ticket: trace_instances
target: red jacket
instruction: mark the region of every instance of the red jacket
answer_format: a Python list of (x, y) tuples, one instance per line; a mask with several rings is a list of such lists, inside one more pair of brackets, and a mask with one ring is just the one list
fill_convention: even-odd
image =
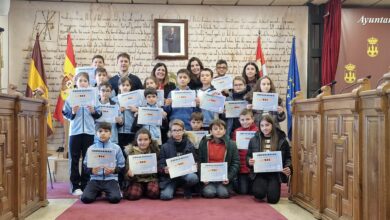
[[(243, 150), (239, 149), (238, 151), (240, 160), (240, 169), (239, 173), (242, 174), (248, 174), (250, 171), (248, 167), (247, 166), (246, 159), (247, 151), (249, 150)], [(236, 141), (236, 132), (239, 131), (257, 131), (259, 130), (255, 123), (252, 124), (252, 125), (247, 128), (240, 127), (234, 130), (232, 137), (233, 141)]]

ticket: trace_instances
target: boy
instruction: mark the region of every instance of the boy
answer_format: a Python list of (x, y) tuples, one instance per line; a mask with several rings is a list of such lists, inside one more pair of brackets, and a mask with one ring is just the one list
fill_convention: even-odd
[(139, 89), (143, 89), (142, 83), (140, 79), (137, 76), (130, 73), (129, 72), (130, 60), (130, 56), (126, 53), (122, 53), (117, 56), (117, 64), (119, 68), (119, 73), (114, 76), (110, 78), (109, 82), (112, 86), (112, 87), (116, 94), (120, 94), (118, 92), (118, 82), (121, 76), (128, 76), (132, 83), (132, 86), (131, 91), (137, 90)]
[(222, 77), (220, 76), (225, 76), (228, 70), (228, 66), (226, 60), (221, 59), (219, 60), (218, 60), (216, 64), (216, 68), (217, 76), (215, 76), (215, 78)]
[(200, 163), (212, 163), (227, 162), (228, 172), (228, 179), (222, 182), (204, 182), (204, 187), (202, 191), (202, 195), (207, 198), (212, 198), (216, 197), (221, 198), (229, 198), (230, 196), (229, 192), (231, 187), (229, 185), (233, 182), (236, 177), (240, 164), (236, 144), (232, 141), (229, 138), (226, 134), (226, 123), (218, 118), (211, 123), (209, 127), (211, 135), (204, 137), (201, 141), (199, 145), (199, 159)]
[[(202, 86), (200, 89), (196, 90), (197, 96), (199, 99), (199, 103), (203, 96), (207, 94), (214, 95), (220, 93), (216, 91), (216, 90), (211, 84), (212, 79), (213, 77), (213, 73), (211, 69), (207, 68), (201, 70), (200, 76), (200, 80), (202, 84)], [(218, 119), (218, 113), (207, 110), (201, 109), (203, 116), (203, 127), (207, 130), (209, 126), (209, 125), (214, 119)]]
[[(190, 119), (190, 117), (193, 112), (200, 111), (199, 109), (195, 107), (174, 108), (173, 109), (171, 105), (172, 103), (171, 95), (171, 91), (168, 96), (167, 103), (167, 104), (169, 104), (164, 106), (164, 111), (168, 113), (169, 117), (169, 121), (171, 121), (175, 119), (179, 119), (185, 123), (185, 129), (187, 130), (191, 130)], [(190, 74), (188, 70), (186, 69), (180, 69), (177, 73), (177, 86), (175, 90), (172, 91), (189, 90), (191, 89), (188, 86), (188, 85), (190, 81)]]
[(191, 130), (194, 131), (201, 131), (203, 126), (203, 116), (202, 112), (193, 112), (191, 115), (190, 120), (191, 126)]
[(95, 71), (95, 75), (96, 87), (97, 87), (102, 83), (104, 82), (108, 82), (109, 80), (108, 74), (105, 68), (101, 67), (97, 67)]
[(161, 190), (160, 197), (161, 200), (171, 200), (177, 187), (183, 184), (184, 190), (184, 197), (188, 199), (192, 198), (191, 187), (195, 186), (199, 181), (198, 176), (194, 173), (189, 174), (171, 179), (169, 176), (169, 171), (167, 166), (166, 159), (191, 153), (193, 154), (195, 161), (197, 161), (194, 146), (184, 133), (185, 129), (184, 122), (180, 120), (176, 119), (170, 122), (169, 129), (170, 127), (171, 136), (166, 143), (162, 145), (160, 153), (158, 164), (158, 168), (160, 176), (160, 181), (159, 185)]
[[(125, 160), (123, 156), (122, 152), (119, 146), (110, 142), (109, 140), (111, 136), (111, 124), (109, 123), (103, 122), (96, 125), (96, 134), (99, 140), (89, 147), (89, 151), (92, 149), (102, 148), (107, 149), (113, 149), (115, 153), (116, 163), (116, 167), (102, 167), (87, 168), (87, 172), (91, 173), (91, 179), (88, 183), (81, 197), (81, 201), (84, 203), (91, 203), (95, 201), (97, 196), (104, 191), (106, 193), (106, 197), (110, 203), (119, 203), (121, 199), (121, 194), (118, 183), (118, 173), (123, 173), (125, 168)], [(84, 164), (87, 165), (87, 162), (88, 152), (84, 160)]]
[(92, 59), (92, 65), (90, 65), (97, 68), (101, 67), (99, 68), (104, 68), (105, 65), (103, 56), (99, 55), (95, 55)]
[[(249, 175), (250, 171), (246, 163), (246, 157), (248, 150), (246, 149), (239, 149), (238, 151), (240, 159), (240, 168), (238, 176), (238, 181), (236, 186), (235, 187), (237, 192), (241, 194), (248, 194), (250, 187), (250, 182)], [(254, 121), (254, 116), (252, 110), (248, 109), (244, 109), (240, 114), (239, 119), (239, 121), (241, 125), (242, 126), (234, 130), (232, 137), (233, 141), (236, 141), (237, 133), (239, 131), (257, 131), (259, 130)]]

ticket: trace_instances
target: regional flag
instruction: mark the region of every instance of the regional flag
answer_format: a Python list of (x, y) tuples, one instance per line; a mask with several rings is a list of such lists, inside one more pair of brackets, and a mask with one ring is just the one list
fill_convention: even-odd
[(73, 87), (73, 79), (75, 72), (75, 68), (76, 66), (74, 52), (71, 38), (70, 33), (68, 33), (67, 38), (67, 46), (64, 65), (64, 70), (60, 94), (57, 100), (57, 103), (55, 111), (53, 115), (53, 116), (56, 120), (62, 122), (60, 123), (64, 124), (64, 120), (62, 112), (63, 106), (69, 94), (69, 90)]
[(262, 53), (261, 39), (260, 34), (259, 34), (257, 42), (256, 59), (256, 61), (258, 65), (260, 68), (259, 72), (260, 76), (261, 77), (267, 75), (266, 66), (265, 62), (266, 63), (263, 52)]
[(295, 97), (297, 91), (300, 91), (300, 83), (298, 66), (296, 57), (295, 42), (295, 37), (294, 35), (292, 42), (292, 46), (291, 50), (289, 67), (288, 76), (287, 96), (286, 99), (287, 121), (288, 136), (291, 141), (292, 139), (292, 116), (291, 107), (292, 101)]
[[(44, 98), (49, 104), (49, 99), (47, 83), (43, 62), (40, 46), (39, 39), (39, 34), (37, 34), (36, 39), (32, 53), (32, 57), (27, 85), (26, 92), (26, 97), (33, 97), (33, 93), (37, 93), (39, 91), (41, 97)], [(47, 124), (47, 134), (48, 136), (53, 133), (53, 129), (52, 116), (50, 110), (50, 105), (48, 105)]]

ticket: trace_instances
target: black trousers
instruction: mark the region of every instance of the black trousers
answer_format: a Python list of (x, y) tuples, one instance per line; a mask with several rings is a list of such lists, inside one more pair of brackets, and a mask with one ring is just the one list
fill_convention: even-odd
[(80, 174), (79, 166), (80, 156), (83, 162), (88, 148), (93, 144), (94, 140), (94, 136), (86, 134), (80, 134), (78, 135), (73, 135), (69, 137), (69, 150), (70, 176), (70, 180), (72, 184), (72, 191), (79, 189), (84, 189), (86, 185), (89, 180), (90, 176), (84, 170), (86, 169), (82, 169)]
[(258, 199), (262, 199), (267, 198), (267, 202), (273, 204), (277, 204), (280, 199), (280, 190), (281, 186), (280, 175), (279, 173), (258, 173), (253, 181), (252, 190), (253, 195)]
[(103, 192), (105, 192), (107, 200), (111, 203), (119, 203), (122, 197), (121, 194), (118, 183), (116, 180), (93, 180), (89, 181), (81, 197), (81, 201), (84, 203), (91, 203), (95, 201), (98, 195), (99, 195)]

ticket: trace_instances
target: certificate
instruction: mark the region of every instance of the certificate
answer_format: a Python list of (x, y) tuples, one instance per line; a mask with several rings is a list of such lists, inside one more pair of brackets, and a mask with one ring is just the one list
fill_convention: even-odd
[(89, 148), (87, 152), (87, 167), (90, 168), (104, 167), (107, 168), (115, 168), (116, 166), (116, 156), (115, 151), (114, 149), (94, 148)]
[(240, 113), (247, 107), (248, 103), (248, 102), (243, 100), (241, 101), (226, 101), (225, 104), (225, 114), (226, 118), (239, 118)]
[(129, 106), (133, 106), (137, 107), (141, 105), (142, 103), (142, 99), (141, 99), (139, 91), (131, 91), (131, 92), (120, 94), (118, 96), (119, 105), (122, 107), (128, 108)]
[(221, 163), (201, 163), (201, 181), (204, 182), (217, 182), (224, 181), (228, 180), (227, 169), (227, 162), (223, 162)]
[(254, 92), (253, 95), (253, 108), (254, 110), (273, 111), (277, 111), (278, 103), (278, 94), (276, 93), (268, 93), (258, 92)]
[(247, 150), (248, 148), (249, 142), (251, 138), (255, 136), (256, 131), (237, 131), (236, 134), (236, 141), (237, 147), (238, 149)]
[(213, 112), (222, 113), (224, 109), (224, 105), (226, 97), (221, 95), (212, 95), (207, 93), (203, 95), (200, 101), (200, 108), (206, 110), (212, 111)]
[(254, 167), (254, 171), (255, 173), (276, 172), (280, 172), (283, 170), (282, 161), (281, 151), (273, 151), (271, 152), (259, 152), (253, 153), (253, 159), (255, 160)]
[(157, 162), (156, 155), (155, 153), (151, 153), (149, 154), (129, 155), (128, 158), (129, 163), (129, 167), (131, 171), (134, 175), (145, 174), (152, 174), (157, 173)]
[(171, 91), (172, 104), (172, 108), (195, 107), (196, 107), (196, 103), (195, 101), (196, 95), (194, 90), (180, 90), (178, 91)]
[(138, 112), (138, 119), (137, 123), (139, 124), (148, 125), (154, 125), (161, 126), (162, 124), (162, 114), (163, 110), (160, 108), (143, 107), (139, 107)]
[(214, 78), (211, 83), (215, 88), (215, 89), (219, 91), (232, 89), (233, 87), (233, 80), (231, 76), (225, 75), (227, 76), (217, 77), (219, 78)]
[(83, 107), (90, 106), (95, 106), (97, 102), (97, 92), (96, 88), (85, 88), (81, 89), (75, 89), (71, 90), (69, 95), (68, 100), (70, 104), (72, 107), (77, 106)]
[(96, 67), (86, 66), (84, 67), (76, 67), (75, 72), (75, 76), (78, 76), (76, 75), (82, 72), (84, 72), (88, 73), (89, 78), (89, 82), (91, 86), (94, 86), (96, 83), (95, 77), (95, 73)]
[(186, 133), (192, 134), (195, 138), (195, 143), (193, 143), (195, 148), (197, 149), (199, 148), (199, 144), (201, 140), (204, 136), (208, 134), (208, 131), (186, 131)]
[[(164, 106), (164, 90), (157, 90), (157, 105), (160, 106)], [(141, 89), (140, 90), (136, 90), (139, 92), (142, 105), (141, 103), (142, 107), (143, 106), (147, 105), (146, 99), (144, 95), (144, 91), (146, 90)]]
[(197, 172), (197, 169), (195, 161), (192, 153), (188, 154), (187, 154), (180, 156), (171, 158), (166, 160), (167, 165), (169, 170), (170, 177), (171, 179), (177, 177), (192, 173)]
[(115, 118), (119, 116), (119, 107), (116, 103), (115, 105), (99, 105), (99, 109), (101, 110), (102, 116), (95, 121), (100, 122), (116, 123)]

